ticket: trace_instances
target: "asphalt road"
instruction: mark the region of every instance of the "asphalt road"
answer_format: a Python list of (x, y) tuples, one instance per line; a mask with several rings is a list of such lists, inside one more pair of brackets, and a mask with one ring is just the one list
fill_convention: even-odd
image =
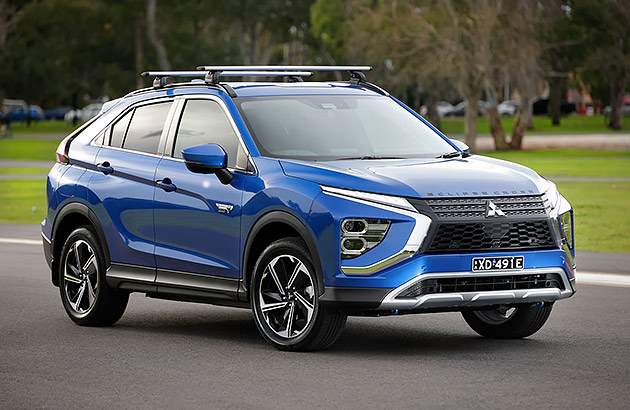
[[(203, 305), (154, 300), (134, 293), (124, 318), (111, 328), (87, 328), (74, 325), (64, 314), (57, 289), (51, 285), (48, 270), (39, 246), (0, 243), (0, 408), (215, 408), (219, 409), (394, 408), (573, 408), (627, 408), (630, 398), (630, 287), (581, 285), (577, 296), (556, 304), (546, 327), (529, 339), (510, 341), (484, 340), (469, 329), (459, 314), (451, 313), (375, 318), (350, 318), (339, 342), (327, 351), (312, 353), (282, 353), (268, 346), (258, 334), (249, 311)], [(0, 237), (21, 237), (20, 226), (1, 225)]]

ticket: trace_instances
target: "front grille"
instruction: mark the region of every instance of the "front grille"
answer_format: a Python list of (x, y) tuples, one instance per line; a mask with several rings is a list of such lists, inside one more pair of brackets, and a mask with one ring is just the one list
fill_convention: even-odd
[(555, 247), (555, 244), (547, 220), (506, 222), (440, 223), (427, 252), (453, 252), (534, 249)]
[(546, 216), (546, 198), (542, 195), (530, 195), (526, 196), (499, 197), (487, 198), (445, 198), (427, 199), (423, 201), (431, 210), (439, 220), (456, 220), (478, 218), (483, 218), (486, 216), (488, 201), (490, 201), (505, 213), (505, 217), (542, 216)]
[(519, 290), (549, 288), (556, 288), (564, 290), (562, 281), (558, 274), (551, 273), (547, 274), (539, 274), (494, 276), (441, 278), (421, 280), (408, 288), (395, 297), (396, 299), (415, 298), (423, 295), (441, 293), (482, 292), (486, 291)]

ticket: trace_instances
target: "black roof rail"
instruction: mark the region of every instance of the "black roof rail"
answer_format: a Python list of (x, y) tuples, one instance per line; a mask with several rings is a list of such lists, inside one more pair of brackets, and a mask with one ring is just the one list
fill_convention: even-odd
[(315, 72), (326, 72), (347, 71), (350, 75), (349, 83), (365, 87), (384, 95), (389, 96), (388, 92), (377, 86), (368, 82), (364, 72), (374, 69), (370, 66), (297, 66), (266, 65), (262, 66), (198, 66), (196, 71), (148, 71), (140, 74), (145, 77), (154, 77), (153, 88), (162, 88), (168, 85), (169, 78), (174, 77), (204, 78), (205, 84), (224, 88), (231, 97), (236, 97), (236, 93), (231, 87), (227, 87), (219, 82), (220, 77), (286, 77), (289, 82), (301, 82), (303, 77), (310, 77)]

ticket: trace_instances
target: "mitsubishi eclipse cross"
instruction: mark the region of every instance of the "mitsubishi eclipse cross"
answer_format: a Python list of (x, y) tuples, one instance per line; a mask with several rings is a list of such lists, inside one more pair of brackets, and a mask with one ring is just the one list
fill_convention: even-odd
[[(153, 85), (104, 104), (101, 113), (62, 141), (47, 180), (48, 215), (42, 223), (43, 245), (53, 284), (58, 287), (64, 309), (75, 323), (86, 326), (111, 326), (123, 316), (131, 291), (154, 298), (250, 308), (257, 327), (266, 341), (281, 350), (318, 350), (335, 343), (349, 315), (381, 316), (458, 310), (473, 331), (490, 338), (520, 338), (532, 335), (545, 324), (555, 301), (572, 296), (576, 292), (572, 207), (551, 182), (523, 166), (470, 153), (466, 145), (446, 137), (415, 112), (365, 78), (370, 66), (203, 66), (194, 71), (148, 72), (142, 75), (154, 78)], [(349, 81), (313, 82), (303, 81), (317, 71), (348, 72)], [(266, 78), (268, 82), (226, 82), (226, 77)]]

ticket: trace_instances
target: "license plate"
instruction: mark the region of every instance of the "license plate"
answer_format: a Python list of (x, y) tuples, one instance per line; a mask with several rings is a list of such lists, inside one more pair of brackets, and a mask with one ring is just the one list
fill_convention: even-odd
[(508, 256), (504, 257), (480, 257), (472, 259), (472, 272), (487, 271), (493, 271), (497, 270), (501, 271), (508, 270), (521, 270), (524, 266), (524, 256)]

